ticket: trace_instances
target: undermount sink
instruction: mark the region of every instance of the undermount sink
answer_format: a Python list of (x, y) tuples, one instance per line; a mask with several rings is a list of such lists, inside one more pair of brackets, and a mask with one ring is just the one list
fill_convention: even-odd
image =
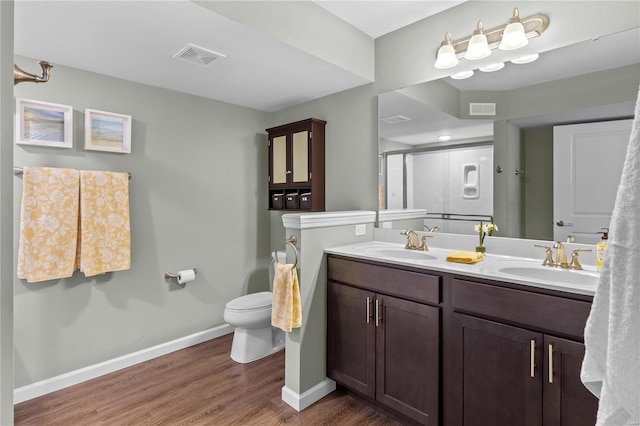
[(598, 274), (590, 271), (582, 271), (570, 270), (541, 266), (530, 266), (515, 265), (498, 268), (496, 272), (500, 273), (523, 278), (538, 280), (560, 284), (565, 284), (591, 286), (596, 286), (598, 282)]
[(375, 247), (367, 247), (360, 250), (363, 254), (385, 258), (397, 259), (412, 260), (434, 260), (438, 258), (423, 251), (412, 250), (400, 248), (373, 246)]

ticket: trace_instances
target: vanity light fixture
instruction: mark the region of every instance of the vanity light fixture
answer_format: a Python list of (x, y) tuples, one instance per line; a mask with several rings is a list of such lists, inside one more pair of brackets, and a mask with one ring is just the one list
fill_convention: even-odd
[(485, 30), (482, 21), (478, 21), (477, 26), (472, 35), (456, 40), (451, 40), (451, 34), (447, 32), (445, 38), (437, 52), (434, 66), (439, 69), (451, 68), (457, 65), (459, 58), (474, 60), (485, 58), (490, 54), (492, 49), (499, 48), (503, 50), (513, 50), (525, 46), (530, 39), (541, 35), (549, 27), (549, 19), (546, 15), (537, 14), (520, 19), (518, 8), (514, 8), (513, 14), (504, 25)]

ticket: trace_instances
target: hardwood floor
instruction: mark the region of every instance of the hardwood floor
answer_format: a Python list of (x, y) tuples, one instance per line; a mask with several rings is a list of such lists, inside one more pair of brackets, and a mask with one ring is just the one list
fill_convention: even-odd
[(72, 387), (15, 405), (15, 425), (43, 426), (56, 425), (74, 426), (79, 425), (276, 425), (284, 424), (301, 425), (396, 425), (400, 424), (341, 391), (336, 391), (299, 413), (281, 400), (281, 389), (284, 384), (284, 351), (248, 364), (237, 364), (229, 358), (232, 335), (227, 335)]

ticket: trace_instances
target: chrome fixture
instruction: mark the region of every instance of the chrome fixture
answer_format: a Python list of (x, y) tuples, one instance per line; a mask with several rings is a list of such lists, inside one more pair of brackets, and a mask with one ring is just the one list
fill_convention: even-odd
[(430, 228), (428, 225), (423, 225), (425, 229), (429, 232), (435, 232), (440, 231), (440, 228), (438, 226), (434, 226)]
[(41, 61), (38, 62), (42, 69), (42, 75), (40, 76), (26, 72), (14, 64), (14, 85), (23, 82), (31, 82), (38, 83), (47, 82), (49, 79), (49, 70), (54, 66), (46, 61)]
[(520, 20), (518, 8), (514, 8), (512, 15), (505, 24), (485, 31), (482, 20), (477, 21), (476, 28), (471, 35), (457, 40), (452, 40), (450, 32), (445, 32), (445, 38), (437, 52), (434, 67), (440, 69), (446, 69), (454, 67), (459, 64), (459, 58), (463, 57), (468, 60), (477, 60), (482, 59), (490, 55), (492, 49), (498, 48), (502, 50), (513, 50), (523, 47), (528, 44), (529, 39), (539, 36), (549, 27), (549, 19), (546, 15), (536, 14)]

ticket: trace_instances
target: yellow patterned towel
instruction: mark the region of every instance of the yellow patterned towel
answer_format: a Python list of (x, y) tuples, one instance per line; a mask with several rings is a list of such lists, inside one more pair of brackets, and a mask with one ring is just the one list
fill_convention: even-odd
[(451, 251), (447, 256), (446, 260), (452, 262), (471, 264), (477, 263), (483, 259), (483, 254), (478, 252), (466, 251)]
[(84, 272), (85, 276), (92, 276), (106, 272), (130, 269), (130, 230), (129, 207), (128, 174), (102, 171), (88, 171), (82, 170), (80, 174), (80, 215), (79, 252), (80, 270)]
[(273, 292), (272, 315), (271, 320), (272, 326), (277, 327), (287, 332), (291, 332), (293, 328), (300, 328), (302, 320), (300, 292), (296, 268), (291, 264), (286, 264), (276, 263), (275, 273), (273, 287)]
[(78, 222), (78, 206), (79, 174), (77, 170), (39, 167), (25, 167), (23, 174), (23, 195), (22, 195), (17, 273), (18, 278), (25, 279), (29, 282), (36, 282), (71, 277), (75, 269)]

